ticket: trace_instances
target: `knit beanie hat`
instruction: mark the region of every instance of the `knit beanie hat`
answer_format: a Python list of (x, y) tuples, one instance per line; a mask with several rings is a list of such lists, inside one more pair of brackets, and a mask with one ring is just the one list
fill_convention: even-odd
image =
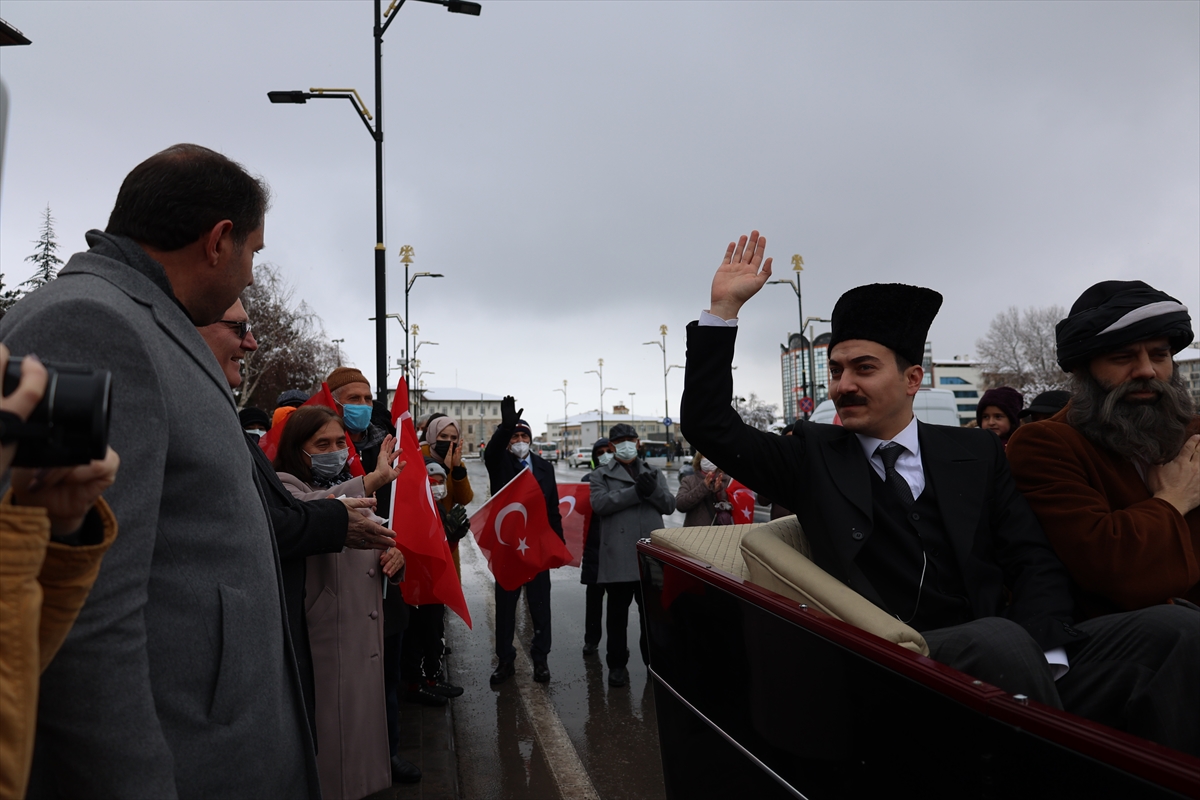
[(994, 406), (1000, 409), (1010, 421), (1011, 429), (1015, 430), (1019, 424), (1019, 418), (1023, 404), (1023, 397), (1021, 393), (1010, 387), (1005, 386), (986, 391), (981, 398), (977, 406), (976, 417), (977, 424), (982, 425), (982, 416), (987, 407)]
[(361, 371), (356, 368), (350, 367), (338, 367), (331, 373), (326, 380), (330, 392), (334, 392), (346, 385), (353, 383), (363, 383), (370, 386), (370, 381), (365, 377)]

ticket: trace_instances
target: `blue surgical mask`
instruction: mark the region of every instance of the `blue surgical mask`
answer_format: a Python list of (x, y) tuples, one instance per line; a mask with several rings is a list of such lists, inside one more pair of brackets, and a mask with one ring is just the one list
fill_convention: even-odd
[(631, 440), (619, 442), (615, 446), (615, 453), (618, 460), (625, 462), (632, 462), (637, 456), (637, 443)]
[(347, 428), (352, 432), (359, 433), (366, 431), (370, 423), (373, 407), (369, 405), (345, 405), (342, 407), (343, 415), (343, 419)]
[(308, 454), (311, 460), (311, 469), (315, 475), (325, 478), (332, 478), (340, 474), (347, 461), (349, 448), (343, 449), (326, 453)]
[(613, 453), (609, 452), (604, 452), (598, 455), (598, 462), (600, 466), (606, 465), (612, 461), (614, 457)]

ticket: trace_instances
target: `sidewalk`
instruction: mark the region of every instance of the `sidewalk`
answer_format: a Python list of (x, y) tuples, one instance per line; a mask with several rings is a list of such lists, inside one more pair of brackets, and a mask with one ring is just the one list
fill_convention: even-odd
[[(407, 702), (400, 698), (400, 735), (399, 756), (417, 765), (423, 773), (421, 782), (409, 785), (396, 785), (370, 796), (365, 800), (458, 800), (459, 794), (456, 751), (454, 741), (452, 712), (455, 700), (451, 700), (445, 707), (430, 707)], [(446, 657), (446, 680), (452, 680), (451, 655)]]

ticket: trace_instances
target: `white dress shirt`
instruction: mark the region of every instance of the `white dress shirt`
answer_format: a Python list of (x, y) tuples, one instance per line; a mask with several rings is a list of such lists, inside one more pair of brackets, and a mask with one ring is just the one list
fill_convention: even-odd
[[(922, 493), (925, 486), (925, 478), (921, 459), (917, 421), (915, 417), (894, 439), (887, 440), (856, 434), (870, 465), (881, 478), (885, 478), (885, 469), (881, 458), (876, 451), (880, 444), (891, 441), (906, 448), (897, 460), (896, 469), (909, 485), (915, 499)], [(1064, 648), (1058, 647), (1044, 653), (1056, 681), (1069, 670), (1068, 658)], [(707, 311), (702, 311), (698, 321), (700, 326), (737, 327), (738, 318), (726, 320)]]

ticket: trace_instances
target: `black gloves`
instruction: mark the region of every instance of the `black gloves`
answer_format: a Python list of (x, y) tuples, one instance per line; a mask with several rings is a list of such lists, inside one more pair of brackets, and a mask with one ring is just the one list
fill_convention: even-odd
[(448, 542), (453, 543), (460, 541), (470, 530), (470, 525), (466, 510), (463, 506), (455, 504), (444, 516), (444, 528)]
[(515, 398), (512, 396), (505, 396), (501, 402), (501, 426), (513, 427), (521, 417), (524, 409), (516, 410), (515, 403)]
[(650, 497), (658, 486), (656, 473), (644, 472), (637, 476), (635, 483), (636, 490), (639, 496), (644, 499)]

